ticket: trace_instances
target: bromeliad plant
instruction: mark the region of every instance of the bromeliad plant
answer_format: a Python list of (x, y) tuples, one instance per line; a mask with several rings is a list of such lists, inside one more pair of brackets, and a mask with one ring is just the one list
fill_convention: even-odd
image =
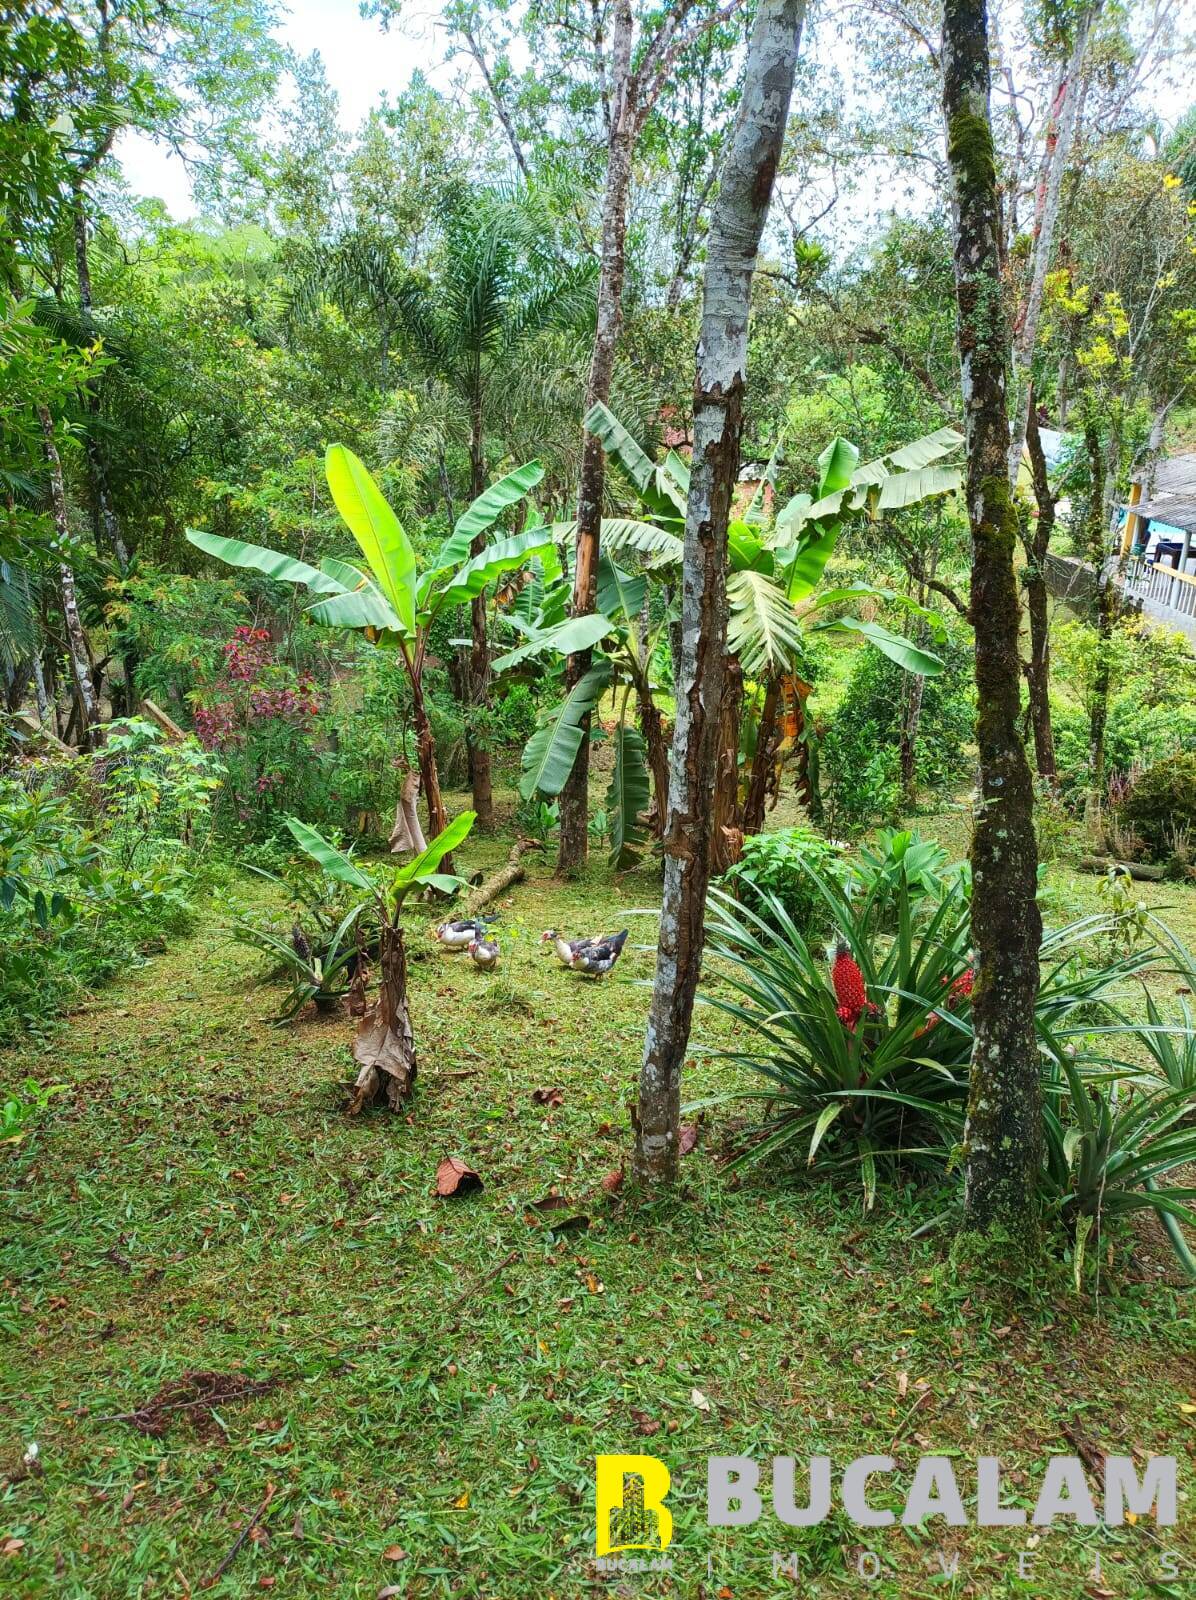
[(471, 602), (500, 577), (553, 550), (552, 535), (542, 524), (492, 542), (471, 557), (473, 542), (489, 534), (502, 513), (530, 493), (544, 475), (539, 462), (530, 462), (493, 483), (465, 510), (425, 571), (418, 572), (415, 552), (401, 524), (362, 461), (344, 445), (334, 444), (326, 452), (326, 475), (333, 500), (366, 559), (363, 567), (326, 557), (317, 567), (265, 548), (207, 532), (187, 530), (191, 544), (233, 566), (258, 570), (277, 580), (305, 586), (315, 598), (306, 613), (324, 624), (362, 630), (374, 643), (398, 651), (410, 689), (422, 787), (429, 815), (429, 833), (440, 834), (448, 824), (439, 784), (433, 732), (425, 701), (423, 679), (431, 628), (442, 611)]
[(289, 930), (242, 916), (229, 929), (234, 940), (270, 958), (273, 964), (263, 974), (262, 982), (286, 979), (289, 988), (279, 1012), (268, 1020), (277, 1024), (292, 1022), (309, 1003), (324, 1013), (335, 1010), (347, 993), (366, 952), (358, 927), (369, 904), (361, 900), (346, 909), (342, 898), (328, 893), (327, 879), (322, 875), (317, 883), (288, 879), (267, 869), (250, 865), (249, 870), (272, 884), (284, 894), (295, 914)]
[(348, 856), (338, 850), (306, 823), (291, 817), (287, 825), (299, 845), (332, 879), (363, 892), (378, 917), (380, 993), (361, 1019), (351, 1050), (360, 1070), (346, 1111), (355, 1115), (368, 1106), (384, 1104), (397, 1111), (412, 1092), (418, 1066), (407, 996), (407, 962), (401, 916), (406, 897), (414, 890), (428, 887), (447, 893), (456, 892), (464, 880), (438, 870), (471, 831), (476, 813), (463, 811), (416, 856), (392, 872), (386, 884), (381, 887)]
[[(943, 873), (932, 896), (908, 873), (876, 872), (863, 890), (806, 864), (807, 873), (825, 905), (835, 935), (831, 953), (810, 945), (776, 895), (766, 894), (748, 908), (720, 890), (711, 891), (706, 940), (713, 967), (734, 998), (712, 989), (703, 1000), (738, 1023), (742, 1044), (712, 1054), (745, 1067), (765, 1080), (765, 1087), (719, 1096), (707, 1105), (747, 1099), (764, 1105), (764, 1117), (745, 1131), (740, 1161), (795, 1157), (828, 1170), (860, 1169), (867, 1206), (873, 1204), (880, 1165), (944, 1169), (962, 1134), (972, 1045), (969, 883), (964, 873)], [(1044, 935), (1041, 950), (1043, 977), (1037, 1012), (1040, 1030), (1063, 1042), (1092, 1028), (1091, 1010), (1152, 959), (1145, 949), (1094, 966), (1085, 959), (1106, 932), (1109, 918), (1090, 916)]]

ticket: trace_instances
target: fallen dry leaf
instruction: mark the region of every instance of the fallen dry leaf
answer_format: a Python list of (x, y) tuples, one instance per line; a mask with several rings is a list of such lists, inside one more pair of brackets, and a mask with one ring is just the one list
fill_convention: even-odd
[(436, 1177), (436, 1194), (441, 1198), (455, 1197), (484, 1188), (479, 1174), (462, 1161), (454, 1157), (445, 1157), (438, 1165)]
[(0, 1554), (9, 1557), (17, 1555), (24, 1548), (25, 1540), (17, 1537), (8, 1537), (0, 1545)]
[(692, 1389), (690, 1398), (693, 1405), (698, 1409), (708, 1414), (712, 1409), (711, 1404), (703, 1392), (696, 1387)]
[(699, 1134), (698, 1124), (683, 1124), (679, 1131), (678, 1153), (681, 1158), (692, 1152), (697, 1146)]
[(601, 1186), (603, 1190), (609, 1194), (617, 1192), (623, 1183), (624, 1173), (623, 1168), (618, 1168), (609, 1173), (602, 1179)]
[(406, 1558), (407, 1552), (399, 1544), (391, 1544), (383, 1553), (383, 1559), (391, 1561), (400, 1561)]
[(464, 1509), (468, 1508), (470, 1500), (469, 1490), (465, 1490), (453, 1503), (454, 1509)]
[(547, 1106), (551, 1108), (559, 1107), (563, 1102), (563, 1089), (559, 1087), (540, 1087), (533, 1091), (532, 1098), (535, 1103)]

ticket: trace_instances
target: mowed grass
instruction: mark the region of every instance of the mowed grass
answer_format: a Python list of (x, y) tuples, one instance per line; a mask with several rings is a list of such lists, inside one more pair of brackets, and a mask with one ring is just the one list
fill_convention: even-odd
[[(648, 1207), (602, 1181), (624, 1164), (646, 1004), (656, 924), (659, 878), (649, 867), (612, 882), (602, 863), (577, 885), (553, 881), (549, 853), (503, 903), (501, 971), (487, 976), (421, 938), (422, 913), (413, 914), (411, 992), (422, 1066), (410, 1116), (342, 1117), (350, 1024), (334, 1017), (280, 1031), (264, 1024), (273, 995), (249, 989), (247, 955), (219, 930), (254, 886), (236, 884), (196, 933), (95, 1000), (51, 1045), (9, 1055), (2, 1076), (66, 1083), (34, 1136), (3, 1153), (7, 1193), (1, 1469), (0, 1591), (99, 1600), (146, 1595), (491, 1596), (523, 1600), (611, 1593), (690, 1596), (1189, 1595), (1195, 1592), (1196, 1365), (1192, 1300), (1163, 1281), (1163, 1253), (1129, 1261), (1098, 1303), (1073, 1293), (1065, 1267), (1014, 1297), (959, 1281), (942, 1238), (910, 1240), (934, 1198), (890, 1185), (866, 1217), (858, 1195), (786, 1170), (736, 1177), (722, 1163), (728, 1118), (706, 1124), (676, 1196)], [(755, 1528), (706, 1529), (706, 1456), (829, 1454), (839, 1467), (861, 1453), (894, 1454), (899, 1470), (873, 1497), (899, 1511), (918, 1455), (952, 1455), (966, 1496), (977, 1454), (1001, 1456), (1013, 1502), (1031, 1506), (1048, 1453), (1176, 1453), (1183, 1496), (1179, 1528), (1068, 1529), (853, 1528), (837, 1510), (822, 1528), (787, 1529), (767, 1510)], [(649, 1451), (673, 1473), (673, 1573), (606, 1579), (594, 1569), (594, 1454)], [(550, 923), (574, 933), (633, 929), (614, 977), (599, 986), (563, 971), (537, 937)], [(212, 1413), (169, 1412), (160, 1438), (141, 1433), (128, 1418), (182, 1373), (221, 1373), (233, 1391)], [(434, 1198), (435, 1167), (448, 1154), (477, 1169), (485, 1189), (454, 1200)], [(458, 865), (487, 868), (504, 858), (510, 839), (471, 840)], [(726, 1068), (696, 1061), (686, 1087), (696, 1097), (728, 1084)], [(1050, 881), (1061, 900), (1087, 905), (1095, 884), (1058, 869)], [(1146, 892), (1191, 925), (1194, 891), (1149, 885)], [(800, 1554), (800, 1579), (773, 1574), (772, 1552)], [(876, 1552), (881, 1576), (867, 1583), (856, 1570), (864, 1550)], [(36, 1439), (43, 1472), (24, 1474), (20, 1455)], [(532, 1098), (540, 1086), (563, 1091), (555, 1109)], [(551, 1212), (528, 1210), (551, 1193), (571, 1203)], [(950, 836), (957, 814), (922, 826)], [(1035, 1559), (1021, 1580), (1016, 1552), (1031, 1548)], [(273, 1387), (237, 1398), (250, 1379)]]

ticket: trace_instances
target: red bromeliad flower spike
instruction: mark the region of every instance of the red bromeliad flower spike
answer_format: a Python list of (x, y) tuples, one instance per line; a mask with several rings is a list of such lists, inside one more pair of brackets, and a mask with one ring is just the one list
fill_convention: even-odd
[(860, 1017), (868, 1006), (866, 991), (862, 972), (847, 946), (841, 942), (837, 947), (831, 970), (832, 984), (838, 1004), (837, 1013), (840, 1019), (853, 1032)]

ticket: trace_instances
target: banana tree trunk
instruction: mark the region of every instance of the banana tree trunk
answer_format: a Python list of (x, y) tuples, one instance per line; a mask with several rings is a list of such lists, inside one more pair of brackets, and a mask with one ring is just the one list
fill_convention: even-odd
[[(428, 815), (428, 835), (434, 839), (447, 825), (447, 816), (440, 788), (433, 730), (427, 714), (421, 681), (413, 675), (411, 679), (413, 720), (415, 727), (420, 780)], [(453, 871), (451, 855), (445, 857), (443, 870), (449, 874)]]
[(655, 837), (661, 837), (667, 812), (669, 792), (669, 749), (664, 735), (662, 713), (654, 703), (648, 683), (644, 681), (636, 684), (637, 704), (640, 729), (645, 741), (648, 764), (652, 779), (653, 793), (650, 821)]
[(398, 1111), (413, 1092), (417, 1069), (416, 1055), (407, 999), (407, 963), (402, 928), (383, 922), (380, 951), (380, 984), (378, 998), (362, 1017), (351, 1050), (360, 1070), (346, 1110), (352, 1116), (371, 1106), (385, 1106)]
[(784, 138), (805, 0), (761, 0), (752, 30), (739, 109), (730, 138), (708, 236), (703, 308), (694, 391), (694, 451), (684, 539), (681, 670), (678, 678), (668, 814), (664, 838), (664, 887), (656, 966), (635, 1115), (634, 1175), (643, 1184), (672, 1183), (677, 1175), (681, 1069), (687, 1049), (704, 942), (705, 903), (710, 871), (711, 796), (718, 756), (725, 667), (727, 529), (738, 470), (752, 277)]
[(1007, 476), (1010, 439), (1005, 383), (1010, 341), (1004, 316), (999, 234), (1000, 206), (990, 112), (990, 59), (986, 0), (945, 0), (943, 27), (943, 103), (952, 204), (953, 249), (967, 464), (966, 496), (972, 537), (971, 593), (975, 630), (979, 791), (971, 850), (973, 880), (972, 933), (976, 953), (970, 1090), (964, 1137), (966, 1240), (1003, 1230), (1029, 1255), (1036, 1236), (1036, 1198), (1042, 1147), (1042, 1091), (1035, 1017), (1042, 925), (1037, 903), (1037, 867), (1032, 778), (1020, 735), (1020, 610), (1014, 562), (1017, 522)]
[(782, 697), (780, 679), (774, 676), (769, 679), (759, 717), (756, 742), (747, 794), (743, 810), (742, 830), (745, 835), (759, 832), (763, 826), (766, 804), (776, 769), (776, 753), (781, 737), (780, 710)]

